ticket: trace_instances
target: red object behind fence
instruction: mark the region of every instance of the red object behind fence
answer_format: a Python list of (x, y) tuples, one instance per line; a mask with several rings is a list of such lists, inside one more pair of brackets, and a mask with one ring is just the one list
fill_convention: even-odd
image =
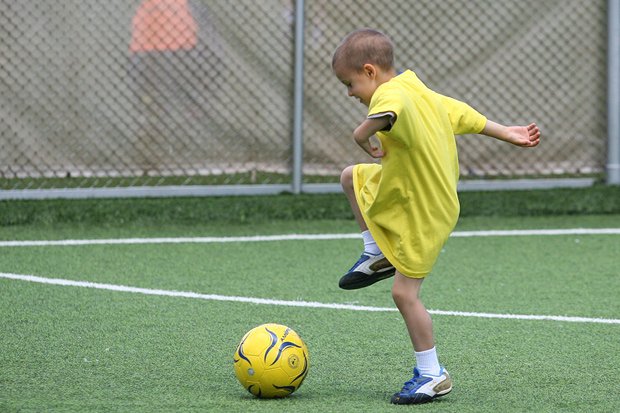
[(143, 0), (132, 20), (132, 35), (130, 47), (130, 52), (170, 51), (190, 49), (196, 46), (197, 40), (197, 26), (190, 9), (187, 0)]

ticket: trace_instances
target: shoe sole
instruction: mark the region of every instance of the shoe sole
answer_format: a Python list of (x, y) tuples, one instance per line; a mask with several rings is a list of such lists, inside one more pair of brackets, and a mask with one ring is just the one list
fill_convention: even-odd
[(393, 404), (401, 405), (416, 404), (422, 404), (431, 402), (435, 400), (440, 397), (447, 395), (452, 389), (451, 387), (449, 390), (441, 393), (438, 393), (434, 396), (430, 396), (426, 394), (422, 393), (417, 394), (412, 397), (408, 398), (401, 398), (394, 395), (390, 401)]
[(395, 272), (395, 268), (392, 268), (380, 273), (374, 273), (370, 275), (363, 273), (359, 272), (355, 272), (349, 273), (345, 275), (340, 279), (339, 284), (339, 288), (347, 290), (351, 290), (363, 288), (371, 285), (377, 282), (394, 276)]

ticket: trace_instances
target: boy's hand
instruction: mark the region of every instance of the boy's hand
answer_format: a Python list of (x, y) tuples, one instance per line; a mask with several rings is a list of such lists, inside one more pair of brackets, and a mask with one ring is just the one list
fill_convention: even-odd
[(374, 158), (382, 158), (385, 154), (382, 148), (382, 146), (380, 140), (374, 135), (370, 137), (368, 141), (369, 145), (369, 149), (367, 152)]
[(538, 145), (540, 141), (541, 134), (538, 126), (534, 123), (527, 126), (515, 126), (507, 127), (507, 137), (506, 141), (515, 145), (525, 147), (533, 147)]
[(534, 122), (527, 126), (506, 126), (487, 120), (487, 122), (481, 133), (512, 144), (523, 147), (535, 147), (540, 143), (541, 133), (537, 125)]
[(361, 123), (354, 131), (353, 136), (354, 141), (367, 153), (374, 158), (381, 158), (385, 155), (380, 140), (374, 134), (383, 129), (389, 124), (390, 119), (389, 115), (377, 118), (368, 118)]

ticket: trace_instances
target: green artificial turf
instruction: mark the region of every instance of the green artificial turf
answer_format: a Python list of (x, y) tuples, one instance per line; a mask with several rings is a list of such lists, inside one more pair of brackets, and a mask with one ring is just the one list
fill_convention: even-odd
[[(433, 314), (438, 354), (454, 379), (454, 391), (433, 404), (411, 407), (389, 405), (389, 397), (410, 377), (413, 364), (412, 349), (401, 318), (391, 300), (389, 280), (358, 291), (339, 291), (336, 281), (359, 255), (360, 239), (228, 243), (0, 247), (0, 272), (171, 291), (195, 292), (199, 294), (380, 307), (387, 310), (375, 312), (173, 297), (0, 279), (0, 411), (122, 412), (387, 412), (408, 410), (454, 412), (608, 412), (620, 410), (620, 395), (614, 390), (620, 369), (620, 324), (470, 317)], [(429, 309), (440, 311), (620, 319), (619, 234), (450, 238), (432, 274), (424, 283), (422, 297)], [(250, 223), (212, 222), (182, 223), (133, 220), (125, 225), (86, 221), (76, 224), (56, 221), (40, 225), (12, 225), (0, 229), (1, 239), (69, 239), (244, 235), (298, 233), (355, 233), (355, 225), (349, 219), (307, 220), (284, 219)], [(291, 326), (305, 339), (310, 351), (310, 371), (302, 387), (288, 399), (256, 400), (235, 379), (231, 360), (236, 346), (246, 330), (269, 321)], [(619, 227), (620, 214), (516, 217), (463, 217), (456, 230)]]

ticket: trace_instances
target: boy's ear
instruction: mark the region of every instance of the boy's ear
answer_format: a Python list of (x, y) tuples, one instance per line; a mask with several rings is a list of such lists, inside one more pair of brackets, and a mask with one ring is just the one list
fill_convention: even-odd
[(363, 72), (368, 76), (372, 78), (376, 77), (377, 73), (377, 70), (375, 66), (369, 63), (367, 63), (363, 65)]

